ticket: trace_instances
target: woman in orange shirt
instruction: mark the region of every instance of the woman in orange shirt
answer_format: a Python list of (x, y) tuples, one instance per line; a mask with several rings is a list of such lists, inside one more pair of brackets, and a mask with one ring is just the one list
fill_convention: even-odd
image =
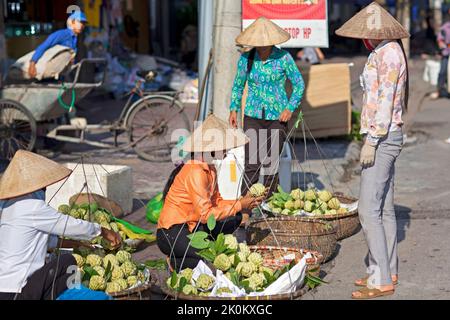
[(186, 268), (195, 268), (201, 259), (197, 254), (197, 250), (190, 246), (190, 241), (187, 236), (198, 231), (208, 231), (206, 225), (209, 218), (213, 215), (217, 221), (217, 225), (212, 234), (213, 239), (220, 233), (233, 234), (241, 224), (242, 216), (240, 212), (244, 209), (252, 210), (262, 203), (264, 197), (254, 198), (249, 194), (236, 201), (226, 201), (222, 199), (217, 186), (217, 172), (211, 160), (220, 159), (219, 154), (224, 155), (226, 151), (245, 145), (250, 141), (242, 132), (231, 128), (224, 122), (211, 115), (192, 135), (185, 144), (184, 151), (191, 154), (191, 159), (185, 164), (180, 166), (173, 172), (165, 189), (164, 194), (165, 203), (158, 223), (157, 242), (161, 251), (169, 257), (173, 268), (179, 271)]

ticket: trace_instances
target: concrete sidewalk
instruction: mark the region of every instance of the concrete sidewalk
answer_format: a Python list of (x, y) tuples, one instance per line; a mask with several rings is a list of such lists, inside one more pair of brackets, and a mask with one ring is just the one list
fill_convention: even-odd
[[(397, 163), (396, 200), (399, 221), (400, 257), (400, 283), (396, 295), (387, 299), (450, 299), (450, 275), (449, 271), (450, 247), (448, 234), (450, 230), (450, 174), (447, 168), (449, 164), (450, 146), (443, 141), (450, 136), (450, 100), (429, 101), (425, 100), (423, 105), (421, 99), (429, 89), (421, 80), (423, 64), (420, 60), (412, 63), (411, 104), (407, 120), (409, 133), (417, 139), (405, 147)], [(297, 168), (300, 174), (294, 174), (293, 182), (303, 187), (304, 178), (315, 183), (319, 187), (341, 192), (357, 197), (359, 193), (359, 144), (342, 140), (328, 139), (317, 142), (326, 156), (322, 158), (313, 143), (308, 142), (309, 158), (305, 163), (303, 151), (303, 141), (297, 141), (295, 149), (298, 159)], [(155, 226), (149, 225), (145, 219), (144, 203), (163, 189), (169, 175), (174, 168), (172, 163), (151, 163), (143, 161), (131, 152), (113, 154), (69, 144), (64, 153), (55, 158), (59, 162), (76, 161), (86, 152), (90, 152), (90, 161), (95, 163), (127, 165), (133, 168), (134, 185), (133, 190), (136, 201), (135, 212), (126, 219), (148, 229), (154, 230)], [(336, 259), (322, 268), (326, 273), (325, 279), (329, 284), (321, 287), (307, 295), (304, 299), (349, 299), (354, 288), (353, 281), (365, 274), (364, 260), (367, 250), (363, 234), (359, 234), (340, 243), (340, 251)], [(121, 110), (123, 102), (90, 99), (83, 101), (82, 106), (91, 123), (102, 120), (107, 116), (113, 119)], [(135, 258), (139, 261), (163, 258), (157, 247), (153, 245), (135, 254)], [(357, 57), (352, 72), (352, 81), (357, 81), (366, 58)], [(358, 86), (354, 86), (354, 95), (355, 104), (360, 104), (361, 95)], [(188, 112), (192, 118), (195, 110), (191, 107)], [(107, 103), (109, 112), (104, 112)], [(350, 62), (349, 58), (341, 62)]]
[[(406, 146), (397, 162), (396, 190), (400, 267), (400, 284), (395, 295), (384, 299), (425, 299), (429, 300), (450, 299), (450, 246), (448, 234), (450, 230), (450, 173), (448, 169), (450, 154), (450, 145), (444, 142), (450, 135), (450, 101), (446, 100), (427, 101), (417, 113), (410, 132), (417, 138), (417, 142)], [(325, 280), (329, 283), (308, 294), (304, 299), (351, 299), (351, 294), (356, 288), (352, 282), (365, 275), (365, 260), (367, 249), (363, 233), (359, 234), (340, 243), (340, 250), (336, 260), (323, 267), (326, 274)], [(358, 190), (359, 178), (355, 173), (345, 185), (353, 190)], [(356, 164), (351, 168), (346, 169), (358, 173), (358, 164)]]

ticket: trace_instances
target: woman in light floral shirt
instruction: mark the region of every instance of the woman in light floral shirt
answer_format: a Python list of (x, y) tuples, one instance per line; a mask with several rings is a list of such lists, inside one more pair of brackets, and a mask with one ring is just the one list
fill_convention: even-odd
[(367, 277), (356, 281), (355, 285), (364, 288), (352, 294), (353, 299), (370, 299), (394, 294), (398, 278), (397, 229), (394, 201), (395, 163), (403, 147), (402, 117), (407, 108), (409, 95), (409, 78), (407, 58), (400, 39), (409, 37), (409, 33), (382, 7), (374, 2), (355, 16), (336, 32), (339, 36), (362, 39), (367, 49), (371, 52), (361, 78), (364, 94), (361, 121), (361, 133), (366, 137), (361, 153), (361, 163), (362, 167), (359, 212), (361, 222), (369, 250), (368, 259)]

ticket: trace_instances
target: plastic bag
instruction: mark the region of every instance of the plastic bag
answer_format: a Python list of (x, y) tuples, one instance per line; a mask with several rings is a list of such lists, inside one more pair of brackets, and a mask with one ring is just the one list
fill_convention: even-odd
[(149, 222), (153, 224), (157, 224), (162, 210), (164, 205), (163, 198), (163, 193), (160, 193), (155, 197), (147, 204), (146, 217)]

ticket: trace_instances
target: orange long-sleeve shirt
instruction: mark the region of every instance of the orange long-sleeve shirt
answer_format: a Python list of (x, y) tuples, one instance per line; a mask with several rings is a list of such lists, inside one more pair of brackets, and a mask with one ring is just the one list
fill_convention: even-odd
[(186, 163), (175, 179), (166, 197), (163, 209), (161, 213), (158, 225), (158, 229), (168, 229), (173, 226), (186, 223), (192, 233), (198, 223), (206, 224), (210, 216), (213, 214), (218, 221), (224, 220), (235, 215), (243, 209), (240, 201), (227, 201), (223, 200), (216, 185), (217, 175), (215, 168), (206, 163), (195, 160), (192, 160)]

